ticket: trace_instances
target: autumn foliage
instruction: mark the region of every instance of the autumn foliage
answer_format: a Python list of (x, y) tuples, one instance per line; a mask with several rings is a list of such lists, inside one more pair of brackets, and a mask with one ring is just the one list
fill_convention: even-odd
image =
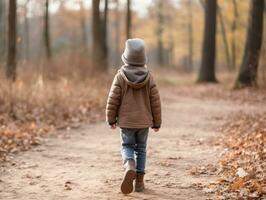
[(234, 120), (224, 125), (223, 130), (224, 134), (220, 142), (226, 147), (221, 156), (220, 161), (219, 175), (220, 177), (217, 183), (217, 188), (216, 192), (221, 195), (226, 199), (258, 199), (266, 195), (266, 181), (265, 183), (266, 165), (265, 161), (266, 159), (265, 147), (266, 139), (266, 113), (253, 115), (245, 113), (239, 113)]
[(91, 78), (82, 81), (67, 77), (61, 76), (53, 80), (45, 78), (40, 75), (33, 78), (18, 79), (16, 82), (12, 83), (2, 80), (0, 87), (0, 121), (1, 125), (0, 130), (0, 160), (5, 159), (7, 154), (29, 149), (33, 145), (38, 145), (41, 141), (41, 137), (54, 133), (57, 129), (68, 129), (77, 127), (82, 123), (93, 122), (99, 119), (103, 119), (106, 92), (107, 88), (103, 83), (99, 84), (99, 76), (108, 85), (109, 79), (102, 75), (98, 74), (96, 79)]

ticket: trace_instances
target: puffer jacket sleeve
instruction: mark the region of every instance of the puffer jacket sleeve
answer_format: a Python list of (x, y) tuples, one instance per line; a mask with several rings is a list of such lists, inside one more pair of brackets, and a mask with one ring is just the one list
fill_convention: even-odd
[(122, 93), (121, 89), (121, 85), (119, 79), (119, 74), (116, 74), (112, 83), (111, 89), (110, 89), (107, 101), (106, 108), (106, 121), (111, 125), (116, 123), (117, 121), (118, 113), (121, 102), (121, 93)]
[(150, 101), (152, 113), (153, 119), (153, 127), (151, 128), (160, 128), (161, 126), (162, 121), (161, 116), (161, 102), (159, 92), (156, 84), (152, 76), (150, 78)]

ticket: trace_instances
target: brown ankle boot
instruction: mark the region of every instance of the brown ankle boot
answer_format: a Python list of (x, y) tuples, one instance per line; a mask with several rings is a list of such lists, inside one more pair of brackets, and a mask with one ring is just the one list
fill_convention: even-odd
[(137, 174), (136, 176), (135, 187), (135, 191), (138, 192), (142, 192), (144, 189), (144, 174)]
[(132, 192), (133, 190), (133, 182), (136, 177), (135, 161), (133, 160), (128, 160), (125, 164), (125, 171), (123, 180), (121, 186), (121, 190), (123, 194), (128, 194)]

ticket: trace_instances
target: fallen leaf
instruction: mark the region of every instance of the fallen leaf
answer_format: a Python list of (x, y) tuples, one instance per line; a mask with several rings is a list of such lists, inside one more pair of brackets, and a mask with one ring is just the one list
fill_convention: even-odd
[(235, 190), (237, 190), (243, 187), (244, 185), (244, 179), (243, 178), (239, 178), (237, 179), (231, 184), (230, 189), (234, 191)]

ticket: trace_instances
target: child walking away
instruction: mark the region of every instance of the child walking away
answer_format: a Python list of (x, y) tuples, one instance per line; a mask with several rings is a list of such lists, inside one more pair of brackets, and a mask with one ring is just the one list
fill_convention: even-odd
[(151, 74), (146, 67), (147, 59), (145, 52), (144, 40), (139, 39), (130, 39), (126, 41), (126, 46), (121, 58), (125, 65), (120, 68), (114, 78), (108, 97), (106, 109), (106, 119), (112, 129), (116, 129), (116, 125), (120, 127), (121, 141), (121, 152), (124, 163), (125, 172), (121, 186), (122, 193), (127, 194), (131, 193), (133, 190), (133, 184), (135, 179), (135, 191), (140, 192), (144, 190), (144, 180), (146, 156), (146, 148), (149, 129), (151, 127), (155, 132), (159, 131), (161, 124), (161, 105), (160, 98), (157, 87)]

